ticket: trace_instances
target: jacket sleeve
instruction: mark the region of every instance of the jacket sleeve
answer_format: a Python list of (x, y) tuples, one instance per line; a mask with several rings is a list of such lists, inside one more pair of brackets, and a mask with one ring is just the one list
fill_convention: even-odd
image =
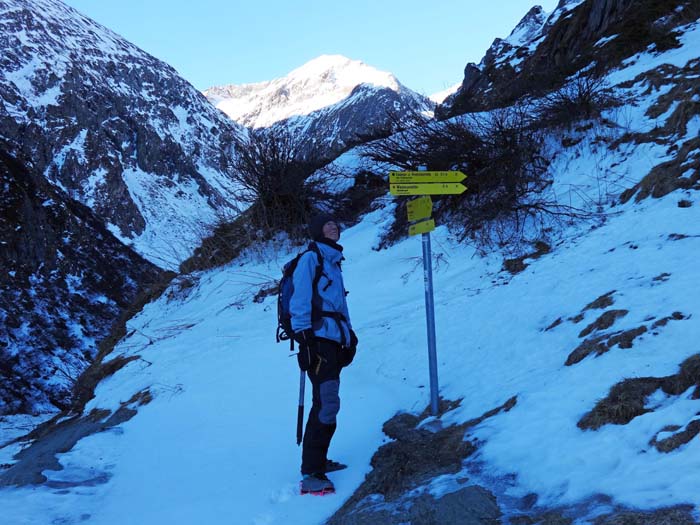
[(290, 302), (290, 310), (292, 329), (295, 333), (312, 328), (312, 321), (311, 317), (312, 309), (312, 288), (316, 270), (318, 263), (318, 256), (314, 253), (310, 251), (302, 255), (293, 274), (293, 280), (294, 290)]

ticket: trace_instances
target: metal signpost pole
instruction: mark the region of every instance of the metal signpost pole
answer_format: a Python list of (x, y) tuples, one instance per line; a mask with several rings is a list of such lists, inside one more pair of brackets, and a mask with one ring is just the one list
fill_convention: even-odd
[(431, 412), (433, 416), (437, 416), (439, 411), (439, 392), (436, 347), (436, 338), (430, 231), (435, 230), (435, 221), (431, 218), (432, 208), (432, 202), (429, 195), (457, 195), (463, 193), (467, 188), (461, 183), (467, 176), (458, 171), (411, 171), (409, 172), (390, 172), (390, 194), (397, 196), (423, 196), (407, 203), (408, 219), (411, 223), (409, 230), (409, 235), (422, 234), (426, 312), (428, 339)]
[(438, 416), (438, 391), (439, 393), (437, 366), (435, 324), (432, 270), (431, 246), (430, 233), (423, 233), (422, 238), (424, 269), (425, 296), (428, 339), (429, 364), (431, 406), (431, 412), (433, 416)]

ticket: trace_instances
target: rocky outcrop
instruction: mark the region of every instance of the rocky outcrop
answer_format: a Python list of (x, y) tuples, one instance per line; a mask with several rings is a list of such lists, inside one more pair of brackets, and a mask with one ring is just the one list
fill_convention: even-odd
[[(524, 96), (537, 96), (562, 85), (567, 77), (587, 67), (591, 74), (600, 74), (620, 64), (622, 60), (652, 45), (661, 51), (678, 45), (673, 29), (700, 17), (700, 4), (684, 0), (561, 0), (557, 8), (547, 19), (539, 30), (534, 29), (524, 33), (526, 37), (508, 45), (497, 39), (480, 64), (468, 64), (465, 69), (465, 75), (462, 87), (437, 110), (438, 118), (444, 118), (465, 113), (509, 105)], [(517, 27), (536, 27), (531, 11)]]
[(15, 158), (12, 146), (0, 140), (0, 268), (0, 345), (0, 414), (39, 412), (66, 408), (71, 402), (73, 384), (95, 355), (98, 341), (108, 333), (113, 321), (141, 290), (160, 278), (161, 271), (126, 247), (107, 230), (100, 219), (87, 207), (69, 198), (66, 193), (47, 182), (28, 162)]

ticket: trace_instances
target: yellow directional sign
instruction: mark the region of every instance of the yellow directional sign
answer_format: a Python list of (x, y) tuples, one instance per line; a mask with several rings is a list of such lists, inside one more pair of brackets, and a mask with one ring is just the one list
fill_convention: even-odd
[(446, 195), (450, 194), (454, 195), (463, 193), (467, 188), (463, 185), (459, 183), (428, 183), (424, 184), (390, 184), (390, 193), (397, 196), (416, 195)]
[(407, 203), (408, 221), (416, 221), (430, 217), (432, 212), (432, 199), (428, 196), (423, 196)]
[(409, 236), (420, 234), (429, 233), (435, 229), (435, 223), (433, 219), (422, 221), (412, 225), (409, 228)]
[(390, 172), (390, 184), (421, 183), (454, 183), (463, 181), (467, 176), (459, 171), (407, 171), (405, 172)]

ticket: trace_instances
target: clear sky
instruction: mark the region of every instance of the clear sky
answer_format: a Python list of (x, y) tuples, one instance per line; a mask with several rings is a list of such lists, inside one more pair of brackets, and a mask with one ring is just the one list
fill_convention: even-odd
[(428, 95), (462, 81), (464, 66), (469, 62), (478, 62), (495, 37), (507, 37), (517, 23), (532, 6), (538, 4), (552, 12), (559, 0), (359, 0), (340, 2), (324, 0), (127, 0), (113, 1), (91, 0), (63, 0), (68, 4), (116, 32), (151, 54), (168, 63), (200, 90), (216, 85), (251, 83), (279, 78), (321, 54), (340, 54), (394, 74), (407, 87)]

